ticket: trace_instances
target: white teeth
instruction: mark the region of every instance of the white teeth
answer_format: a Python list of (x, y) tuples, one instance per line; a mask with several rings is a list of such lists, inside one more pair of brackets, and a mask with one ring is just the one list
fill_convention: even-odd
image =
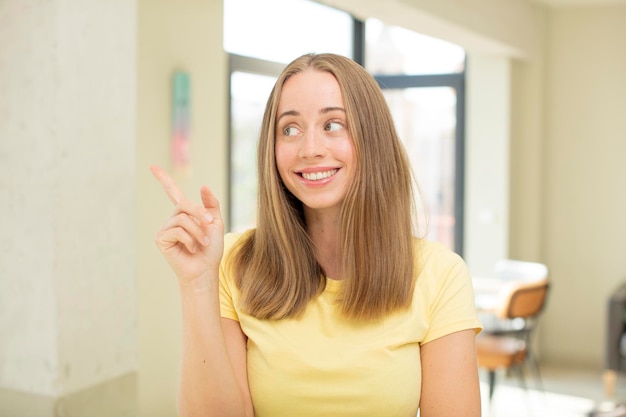
[(307, 180), (314, 181), (324, 179), (332, 176), (337, 172), (337, 168), (332, 170), (323, 172), (311, 173), (302, 173), (303, 178)]

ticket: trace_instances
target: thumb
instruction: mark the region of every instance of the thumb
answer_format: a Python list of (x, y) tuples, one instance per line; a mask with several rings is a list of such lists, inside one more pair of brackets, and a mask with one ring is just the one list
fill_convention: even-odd
[(220, 208), (219, 201), (213, 193), (208, 186), (202, 186), (200, 194), (204, 207), (208, 209), (213, 217), (221, 218), (220, 212)]

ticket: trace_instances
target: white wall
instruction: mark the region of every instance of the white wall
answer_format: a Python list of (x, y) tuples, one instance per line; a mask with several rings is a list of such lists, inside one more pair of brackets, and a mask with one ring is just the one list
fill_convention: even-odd
[(135, 201), (134, 139), (135, 107), (135, 2), (123, 0), (102, 2), (95, 0), (8, 1), (0, 2), (0, 202), (0, 387), (55, 397), (64, 395), (136, 370), (135, 249), (134, 205)]
[(473, 274), (477, 276), (492, 276), (495, 262), (509, 256), (509, 153), (510, 129), (510, 58), (501, 56), (485, 55), (476, 53), (468, 57), (468, 66), (466, 74), (466, 104), (465, 173), (465, 221), (464, 258)]
[(626, 257), (624, 241), (626, 234), (626, 161), (626, 99), (626, 4), (582, 9), (554, 10), (550, 15), (550, 28), (547, 42), (546, 117), (546, 151), (544, 209), (544, 225), (545, 259), (551, 269), (553, 284), (542, 339), (542, 349), (548, 359), (570, 362), (581, 362), (601, 366), (604, 352), (606, 304), (611, 291), (626, 280)]
[(449, 41), (463, 46), (468, 50), (519, 58), (531, 58), (536, 53), (537, 37), (542, 35), (537, 32), (536, 7), (528, 0), (509, 0), (505, 2), (497, 0), (480, 0), (471, 2), (456, 0), (388, 0), (383, 2), (378, 0), (316, 0), (322, 3), (345, 10), (362, 19), (372, 17), (425, 34)]
[(227, 192), (227, 62), (222, 45), (222, 0), (139, 0), (138, 5), (138, 56), (137, 69), (138, 91), (137, 124), (137, 235), (139, 338), (139, 406), (141, 417), (176, 416), (175, 410), (180, 352), (180, 309), (176, 279), (153, 243), (153, 236), (174, 210), (171, 203), (149, 171), (149, 165), (158, 164), (171, 171), (170, 153), (171, 123), (171, 76), (174, 70), (188, 71), (191, 82), (191, 175), (175, 177), (180, 186), (189, 197), (199, 202), (199, 190), (202, 184), (209, 185), (223, 204), (223, 214), (228, 212), (225, 207)]
[(545, 156), (545, 67), (545, 39), (547, 31), (547, 10), (537, 9), (535, 15), (536, 39), (535, 52), (532, 59), (522, 60), (512, 60), (511, 65), (511, 101), (510, 108), (511, 138), (509, 154), (510, 196), (509, 250), (510, 256), (522, 260), (543, 261), (543, 195), (546, 163)]

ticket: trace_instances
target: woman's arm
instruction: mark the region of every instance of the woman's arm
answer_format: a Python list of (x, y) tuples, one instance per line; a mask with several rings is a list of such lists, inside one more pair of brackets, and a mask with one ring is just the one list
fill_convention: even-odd
[(474, 328), (453, 333), (427, 343), (421, 347), (422, 378), (422, 386), (420, 406), (420, 417), (426, 417), (481, 417), (481, 402), (475, 341), (476, 333)]
[(219, 292), (217, 280), (212, 280), (205, 286), (199, 285), (181, 289), (183, 320), (183, 344), (181, 364), (181, 375), (179, 397), (179, 413), (181, 417), (210, 416), (228, 417), (226, 416), (250, 417), (254, 414), (247, 380), (246, 357), (246, 339), (238, 322), (220, 317), (219, 310)]
[(173, 180), (160, 167), (151, 167), (153, 173), (175, 205), (175, 212), (155, 236), (155, 243), (178, 278), (182, 309), (183, 333), (179, 403), (179, 414), (183, 417), (249, 417), (254, 415), (246, 375), (246, 340), (238, 322), (221, 318), (219, 294), (219, 267), (223, 254), (224, 229), (218, 202), (207, 186), (201, 188), (202, 205), (188, 201)]

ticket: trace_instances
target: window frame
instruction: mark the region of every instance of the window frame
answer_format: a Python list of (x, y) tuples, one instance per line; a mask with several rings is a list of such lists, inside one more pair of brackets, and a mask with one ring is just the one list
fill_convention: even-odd
[(455, 220), (454, 231), (454, 252), (463, 255), (464, 229), (464, 206), (465, 186), (464, 181), (465, 157), (465, 64), (464, 71), (457, 73), (414, 75), (373, 75), (381, 89), (396, 89), (442, 87), (448, 87), (456, 90), (456, 105), (455, 152), (454, 179), (455, 183), (454, 190), (454, 216)]

